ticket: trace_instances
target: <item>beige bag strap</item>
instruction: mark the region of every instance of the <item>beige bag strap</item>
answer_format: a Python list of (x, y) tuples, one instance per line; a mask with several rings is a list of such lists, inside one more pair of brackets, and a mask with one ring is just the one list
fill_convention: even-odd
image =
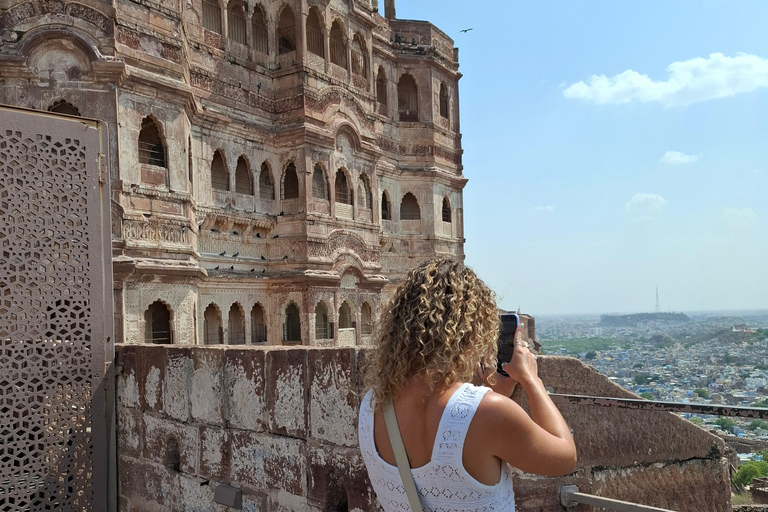
[(383, 404), (383, 413), (390, 442), (396, 461), (399, 471), (411, 508), (413, 512), (423, 512), (418, 493), (415, 484), (401, 435), (392, 400)]

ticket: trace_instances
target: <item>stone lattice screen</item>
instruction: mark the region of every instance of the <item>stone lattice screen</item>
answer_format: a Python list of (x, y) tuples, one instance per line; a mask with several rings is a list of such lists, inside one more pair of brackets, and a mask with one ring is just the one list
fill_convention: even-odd
[(104, 292), (111, 287), (110, 252), (108, 228), (99, 174), (102, 133), (98, 122), (34, 112), (0, 107), (0, 511), (70, 510), (75, 511), (107, 510), (108, 470), (107, 400), (112, 399), (113, 385), (104, 390), (105, 363), (111, 361), (111, 295)]
[[(119, 510), (126, 512), (157, 510), (193, 510), (223, 512), (231, 509), (212, 503), (216, 486), (226, 484), (241, 489), (244, 511), (380, 511), (368, 480), (357, 444), (356, 426), (366, 349), (342, 348), (178, 347), (124, 344), (117, 349)], [(574, 432), (580, 460), (575, 473), (558, 479), (519, 474), (514, 477), (517, 511), (562, 512), (557, 495), (561, 485), (576, 484), (584, 492), (685, 512), (730, 512), (730, 484), (722, 440), (670, 413), (569, 405), (561, 410)], [(633, 396), (596, 371), (569, 357), (540, 357), (540, 376), (555, 392), (607, 396)], [(519, 393), (514, 397), (525, 406), (525, 399)]]

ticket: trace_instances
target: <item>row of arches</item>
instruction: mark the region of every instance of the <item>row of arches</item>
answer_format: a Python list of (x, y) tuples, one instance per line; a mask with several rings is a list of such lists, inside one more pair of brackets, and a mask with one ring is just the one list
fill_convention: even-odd
[[(418, 122), (420, 119), (419, 99), (418, 86), (414, 77), (409, 73), (405, 73), (400, 78), (397, 85), (397, 96), (398, 120), (402, 122)], [(377, 102), (384, 107), (388, 106), (388, 82), (384, 66), (379, 66), (376, 76), (376, 89), (375, 93)], [(447, 120), (450, 120), (450, 98), (447, 84), (442, 80), (439, 85), (439, 99), (438, 112), (441, 117)]]
[[(247, 14), (248, 4), (242, 1), (231, 1), (226, 7), (226, 24), (221, 4), (216, 0), (202, 0), (202, 24), (206, 30), (226, 36), (230, 42), (249, 47), (260, 54), (271, 55), (274, 49), (271, 43), (272, 39), (264, 8), (258, 3), (254, 5), (252, 15)], [(328, 58), (331, 63), (347, 69), (349, 60), (351, 72), (365, 77), (368, 73), (369, 58), (365, 37), (359, 32), (354, 34), (349, 52), (352, 59), (348, 59), (348, 38), (343, 22), (339, 19), (335, 19), (328, 30), (321, 12), (317, 7), (311, 7), (306, 18), (306, 50), (311, 53), (326, 59), (326, 45), (328, 49)], [(294, 52), (298, 45), (296, 17), (292, 8), (284, 4), (279, 11), (276, 38), (278, 56)]]
[[(309, 9), (305, 24), (307, 52), (327, 60), (331, 63), (367, 79), (369, 73), (370, 57), (365, 37), (361, 32), (355, 32), (350, 41), (342, 19), (335, 19), (328, 30), (323, 14), (314, 6)], [(226, 6), (227, 38), (232, 42), (249, 47), (255, 51), (265, 55), (271, 55), (271, 35), (267, 24), (265, 11), (261, 5), (255, 3), (249, 24), (246, 2), (232, 1)], [(419, 122), (419, 100), (417, 82), (410, 73), (404, 73), (397, 82), (398, 119), (403, 122)], [(279, 12), (276, 38), (277, 44), (277, 54), (281, 55), (295, 51), (297, 47), (296, 17), (290, 6), (284, 5)], [(203, 25), (207, 30), (223, 35), (222, 8), (217, 0), (203, 0)], [(383, 66), (379, 66), (375, 78), (377, 102), (385, 107), (389, 104), (386, 72)], [(442, 80), (439, 85), (439, 115), (446, 120), (450, 117), (450, 98), (447, 84)]]
[[(233, 187), (228, 166), (224, 152), (218, 148), (214, 153), (210, 166), (210, 184), (213, 191), (228, 192), (233, 190), (237, 193), (248, 196), (259, 196), (261, 200), (276, 200), (276, 191), (269, 162), (265, 160), (260, 166), (258, 173), (252, 170), (248, 158), (244, 155), (239, 156), (236, 164)], [(339, 168), (334, 176), (333, 187), (335, 202), (340, 205), (357, 206), (365, 210), (372, 209), (372, 186), (369, 178), (364, 172), (359, 175), (357, 191), (353, 191), (351, 175), (347, 169)], [(151, 116), (147, 116), (142, 121), (137, 147), (140, 163), (166, 168), (166, 149), (162, 135), (161, 124)], [(282, 174), (280, 193), (280, 200), (298, 199), (300, 195), (300, 184), (295, 163), (291, 161), (286, 164)], [(314, 166), (312, 180), (312, 198), (331, 201), (331, 189), (324, 165), (318, 162)], [(411, 192), (407, 192), (402, 198), (400, 205), (400, 220), (421, 220), (421, 213), (418, 201)], [(380, 204), (381, 208), (381, 220), (393, 220), (391, 201), (387, 191), (383, 191)], [(450, 200), (444, 196), (442, 207), (442, 221), (450, 223), (452, 218)], [(54, 105), (50, 110), (64, 113), (78, 112), (74, 107), (62, 100)], [(337, 208), (337, 216), (351, 217), (351, 208), (347, 210)]]
[[(246, 344), (246, 324), (247, 318), (243, 306), (236, 301), (229, 307), (226, 337), (224, 331), (222, 311), (216, 303), (212, 302), (206, 307), (203, 316), (203, 345), (217, 345), (221, 344), (238, 345)], [(144, 342), (150, 344), (174, 344), (172, 309), (160, 299), (150, 305), (144, 313), (145, 327)], [(285, 308), (282, 340), (284, 344), (302, 344), (301, 313), (299, 307), (294, 301), (290, 301)], [(334, 324), (329, 313), (332, 309), (326, 301), (320, 300), (315, 307), (315, 340), (326, 340), (334, 338)], [(255, 303), (249, 312), (250, 330), (250, 344), (264, 344), (267, 340), (267, 325), (265, 311), (260, 303)], [(338, 310), (338, 330), (343, 331), (357, 328), (356, 311), (353, 303), (344, 300)], [(366, 300), (361, 307), (360, 334), (365, 338), (373, 332), (373, 311), (371, 306)]]
[[(331, 308), (326, 302), (321, 300), (316, 304), (314, 312), (315, 316), (315, 340), (323, 340), (335, 338), (333, 330), (334, 324), (331, 320), (329, 314)], [(347, 301), (343, 301), (339, 308), (338, 315), (338, 330), (357, 329), (356, 312), (354, 306)], [(360, 332), (363, 337), (371, 335), (373, 328), (373, 314), (371, 305), (365, 301), (360, 308), (361, 318)]]
[[(246, 344), (246, 318), (244, 309), (240, 303), (236, 302), (231, 305), (228, 312), (228, 326), (225, 340), (222, 318), (222, 313), (217, 304), (212, 302), (205, 309), (203, 317), (203, 344), (208, 345), (226, 344), (235, 345)], [(251, 309), (249, 314), (250, 322), (250, 344), (262, 344), (267, 342), (267, 325), (264, 309), (260, 303), (256, 303)]]

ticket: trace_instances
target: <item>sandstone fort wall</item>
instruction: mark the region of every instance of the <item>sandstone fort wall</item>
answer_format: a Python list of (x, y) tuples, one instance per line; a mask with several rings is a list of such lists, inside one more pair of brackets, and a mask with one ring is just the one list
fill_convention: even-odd
[[(379, 510), (357, 446), (356, 419), (363, 389), (361, 372), (367, 350), (351, 348), (269, 348), (169, 347), (127, 344), (118, 348), (118, 411), (117, 416), (120, 511), (169, 510), (231, 510), (213, 503), (214, 489), (221, 483), (242, 489), (244, 511)], [(569, 405), (560, 408), (573, 431), (580, 456), (575, 473), (558, 479), (519, 474), (515, 477), (516, 505), (520, 511), (562, 511), (557, 495), (561, 485), (576, 484), (584, 492), (681, 511), (730, 511), (730, 482), (721, 439), (670, 413)], [(555, 392), (611, 396), (634, 396), (573, 358), (540, 357), (540, 376)], [(525, 399), (517, 392), (515, 397), (525, 407)]]

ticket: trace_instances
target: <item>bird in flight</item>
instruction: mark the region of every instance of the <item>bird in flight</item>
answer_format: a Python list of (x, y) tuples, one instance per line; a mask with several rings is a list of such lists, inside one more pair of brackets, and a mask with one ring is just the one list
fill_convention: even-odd
[(466, 29), (460, 30), (461, 33), (466, 33), (473, 30), (473, 28), (470, 28)]

